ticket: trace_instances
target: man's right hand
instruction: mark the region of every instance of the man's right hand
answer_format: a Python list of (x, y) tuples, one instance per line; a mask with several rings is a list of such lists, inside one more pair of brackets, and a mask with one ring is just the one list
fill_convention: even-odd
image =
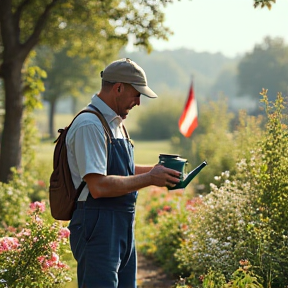
[(156, 164), (149, 172), (151, 179), (151, 185), (153, 185), (161, 187), (168, 186), (172, 188), (173, 187), (180, 182), (180, 178), (182, 173), (176, 170), (171, 169), (159, 164)]

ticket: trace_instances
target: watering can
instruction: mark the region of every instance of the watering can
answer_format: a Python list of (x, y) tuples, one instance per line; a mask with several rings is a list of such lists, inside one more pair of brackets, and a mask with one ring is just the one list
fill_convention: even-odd
[(188, 162), (187, 159), (181, 158), (180, 155), (174, 154), (160, 154), (159, 157), (159, 164), (160, 164), (168, 168), (170, 168), (178, 171), (181, 172), (180, 180), (181, 181), (175, 185), (177, 186), (171, 187), (166, 187), (170, 190), (179, 189), (185, 188), (196, 175), (207, 165), (207, 161), (203, 161), (201, 164), (186, 175), (186, 173), (185, 168)]

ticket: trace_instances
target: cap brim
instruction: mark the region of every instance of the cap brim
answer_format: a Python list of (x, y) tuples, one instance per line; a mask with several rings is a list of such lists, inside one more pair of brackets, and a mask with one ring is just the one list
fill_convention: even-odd
[(156, 98), (159, 96), (147, 86), (143, 86), (132, 84), (131, 84), (138, 92), (147, 97), (152, 98)]

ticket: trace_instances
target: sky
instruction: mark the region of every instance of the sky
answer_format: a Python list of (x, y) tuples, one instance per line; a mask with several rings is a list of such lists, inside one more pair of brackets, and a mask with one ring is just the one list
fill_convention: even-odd
[(255, 44), (260, 44), (266, 36), (284, 38), (288, 46), (288, 0), (277, 0), (270, 11), (266, 8), (254, 8), (253, 4), (253, 0), (182, 0), (180, 1), (174, 0), (174, 3), (168, 3), (166, 8), (162, 9), (165, 14), (165, 26), (169, 27), (175, 34), (169, 37), (168, 41), (153, 39), (151, 42), (154, 50), (172, 50), (181, 48), (185, 48), (193, 50), (197, 52), (206, 52), (215, 53), (220, 52), (228, 57), (233, 57), (242, 55), (253, 50)]

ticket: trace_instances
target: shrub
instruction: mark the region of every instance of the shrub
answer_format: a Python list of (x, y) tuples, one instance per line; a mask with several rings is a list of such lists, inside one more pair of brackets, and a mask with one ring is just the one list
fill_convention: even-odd
[(12, 288), (33, 287), (62, 287), (63, 284), (71, 280), (68, 273), (68, 266), (60, 260), (59, 253), (63, 253), (64, 249), (68, 242), (69, 230), (56, 223), (52, 225), (43, 219), (42, 215), (46, 207), (43, 202), (35, 202), (30, 205), (26, 225), (21, 228), (6, 227), (6, 236), (0, 238), (0, 261), (1, 265), (0, 274), (0, 286)]
[[(267, 119), (264, 131), (259, 132), (260, 123), (254, 121), (241, 123), (241, 129), (238, 129), (234, 139), (242, 140), (246, 145), (244, 153), (238, 153), (239, 158), (231, 175), (230, 171), (224, 172), (214, 178), (214, 183), (210, 185), (210, 193), (202, 198), (194, 198), (178, 211), (164, 213), (150, 226), (156, 228), (150, 240), (150, 246), (154, 245), (154, 256), (164, 260), (164, 253), (170, 264), (178, 267), (168, 267), (172, 271), (180, 271), (180, 275), (187, 275), (184, 285), (196, 287), (215, 287), (226, 281), (225, 287), (261, 287), (270, 288), (286, 287), (288, 283), (288, 189), (288, 157), (287, 116), (283, 113), (285, 105), (283, 98), (280, 93), (274, 103), (269, 102), (264, 89), (262, 93)], [(179, 229), (182, 219), (185, 219), (185, 231)], [(243, 262), (239, 268), (240, 259), (248, 259)], [(221, 278), (221, 282), (215, 282)]]
[(180, 116), (182, 107), (179, 104), (179, 99), (176, 97), (169, 96), (164, 99), (158, 99), (156, 102), (152, 101), (148, 105), (144, 111), (139, 114), (137, 121), (137, 131), (131, 131), (131, 137), (135, 139), (155, 140), (159, 140), (170, 139), (174, 134), (179, 133), (178, 126), (178, 120)]
[(183, 269), (187, 269), (197, 277), (206, 273), (209, 268), (221, 270), (227, 279), (236, 270), (239, 259), (248, 259), (253, 266), (253, 270), (260, 280), (264, 287), (283, 287), (287, 285), (288, 281), (287, 273), (288, 269), (288, 242), (287, 238), (288, 224), (288, 216), (287, 212), (288, 198), (287, 182), (288, 182), (287, 128), (284, 115), (282, 113), (284, 107), (282, 95), (278, 95), (277, 99), (273, 105), (267, 100), (266, 91), (262, 91), (263, 101), (267, 115), (267, 123), (265, 131), (265, 136), (251, 152), (249, 157), (240, 161), (236, 167), (235, 175), (228, 175), (223, 184), (219, 187), (212, 185), (211, 193), (204, 198), (202, 207), (190, 217), (189, 230), (186, 238), (177, 252), (177, 256)]
[(12, 226), (17, 227), (25, 222), (26, 212), (26, 208), (29, 203), (29, 199), (27, 195), (27, 188), (28, 190), (27, 184), (16, 170), (13, 170), (13, 179), (8, 183), (0, 183), (0, 232), (2, 227)]
[(209, 165), (199, 174), (191, 184), (196, 192), (202, 194), (206, 194), (210, 192), (210, 183), (220, 186), (222, 182), (213, 178), (225, 171), (229, 171), (232, 176), (236, 173), (235, 168), (238, 160), (243, 158), (248, 159), (250, 151), (261, 138), (262, 136), (261, 126), (263, 121), (262, 117), (258, 117), (248, 116), (244, 111), (240, 111), (238, 117), (237, 126), (232, 126), (232, 120), (236, 117), (232, 113), (228, 112), (227, 101), (220, 99), (219, 101), (206, 103), (200, 106), (199, 125), (193, 134), (189, 139), (182, 136), (173, 137), (172, 142), (173, 150), (189, 160), (190, 164), (194, 167), (206, 159)]

